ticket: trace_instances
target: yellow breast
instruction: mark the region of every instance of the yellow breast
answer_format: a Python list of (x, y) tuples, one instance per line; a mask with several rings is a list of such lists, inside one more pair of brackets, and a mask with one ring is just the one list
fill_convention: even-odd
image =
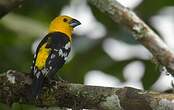
[(39, 69), (41, 70), (42, 69), (46, 66), (46, 61), (50, 53), (51, 49), (50, 48), (46, 48), (47, 43), (45, 43), (39, 50), (36, 60), (35, 66)]

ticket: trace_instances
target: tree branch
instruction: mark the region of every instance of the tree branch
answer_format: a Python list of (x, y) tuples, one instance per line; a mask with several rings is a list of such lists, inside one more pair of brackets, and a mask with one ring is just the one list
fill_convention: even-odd
[(0, 18), (1, 18), (5, 15), (10, 11), (12, 10), (21, 4), (23, 4), (21, 3), (25, 0), (0, 0)]
[[(160, 64), (165, 66), (170, 70), (174, 71), (174, 53), (169, 48), (160, 38), (157, 34), (138, 17), (134, 12), (123, 6), (115, 0), (88, 0), (91, 4), (95, 5), (98, 9), (105, 13), (106, 13), (116, 22), (122, 24), (129, 29), (130, 32), (132, 32), (134, 39), (138, 41), (148, 49), (153, 55)], [(170, 73), (173, 74), (174, 76), (174, 73)]]
[(116, 88), (104, 87), (90, 86), (78, 84), (64, 83), (55, 81), (51, 81), (51, 83), (45, 85), (40, 96), (37, 100), (33, 101), (31, 94), (31, 79), (29, 75), (11, 70), (6, 73), (2, 74), (0, 77), (0, 102), (3, 103), (8, 104), (12, 104), (13, 102), (17, 102), (25, 104), (33, 104), (39, 106), (55, 106), (73, 108), (73, 107), (80, 108), (84, 108), (104, 110), (159, 110), (157, 109), (164, 110), (173, 110), (174, 106), (174, 94), (167, 94), (155, 92), (152, 92), (144, 91), (128, 87), (124, 88)]

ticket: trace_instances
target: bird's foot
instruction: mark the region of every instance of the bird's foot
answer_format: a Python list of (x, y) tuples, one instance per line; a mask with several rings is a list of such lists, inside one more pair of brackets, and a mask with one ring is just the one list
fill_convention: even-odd
[(61, 76), (56, 75), (56, 81), (58, 81), (62, 83), (67, 83), (69, 82), (65, 80), (60, 77)]

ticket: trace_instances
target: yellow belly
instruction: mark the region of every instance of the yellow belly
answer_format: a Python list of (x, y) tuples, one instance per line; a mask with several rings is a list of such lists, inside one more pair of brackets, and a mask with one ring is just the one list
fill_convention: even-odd
[(37, 55), (35, 66), (39, 69), (41, 70), (42, 69), (45, 67), (47, 59), (50, 53), (51, 49), (47, 48), (45, 48), (47, 44), (46, 42), (39, 50), (38, 54)]

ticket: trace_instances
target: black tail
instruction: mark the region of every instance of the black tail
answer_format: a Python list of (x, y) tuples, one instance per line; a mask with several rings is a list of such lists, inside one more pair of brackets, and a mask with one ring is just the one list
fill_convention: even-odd
[(40, 93), (43, 85), (44, 80), (44, 76), (42, 75), (40, 75), (39, 78), (35, 77), (34, 79), (33, 77), (32, 88), (32, 93), (33, 97), (37, 97)]

